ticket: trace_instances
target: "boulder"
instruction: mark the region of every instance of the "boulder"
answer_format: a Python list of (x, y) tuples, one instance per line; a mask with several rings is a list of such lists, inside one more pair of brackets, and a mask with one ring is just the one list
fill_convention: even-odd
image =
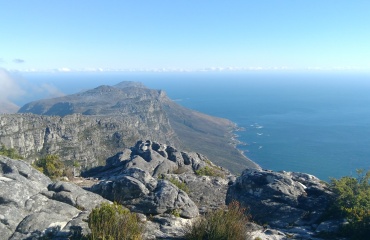
[(157, 180), (150, 175), (149, 173), (138, 168), (128, 168), (119, 175), (110, 177), (106, 179), (102, 179), (99, 183), (92, 186), (90, 190), (101, 195), (106, 198), (112, 201), (118, 201), (129, 208), (133, 211), (146, 214), (154, 214), (170, 213), (174, 211), (178, 212), (181, 217), (188, 218), (193, 218), (198, 216), (198, 209), (194, 202), (190, 199), (186, 193), (178, 188), (167, 180)]
[(2, 234), (1, 239), (38, 239), (44, 237), (53, 237), (60, 236), (60, 239), (68, 239), (72, 236), (78, 236), (89, 231), (86, 223), (82, 221), (82, 217), (87, 218), (90, 210), (101, 203), (105, 201), (101, 196), (87, 191), (70, 183), (59, 182), (54, 183), (47, 177), (35, 169), (29, 164), (20, 160), (14, 160), (6, 157), (0, 156), (0, 231)]
[(267, 170), (251, 169), (246, 169), (228, 189), (226, 201), (228, 203), (234, 200), (241, 202), (243, 205), (248, 206), (253, 219), (261, 223), (267, 223), (273, 227), (285, 228), (291, 226), (300, 225), (298, 226), (310, 225), (317, 222), (322, 215), (328, 205), (331, 198), (332, 194), (324, 184), (317, 178), (309, 174), (285, 172), (275, 172)]

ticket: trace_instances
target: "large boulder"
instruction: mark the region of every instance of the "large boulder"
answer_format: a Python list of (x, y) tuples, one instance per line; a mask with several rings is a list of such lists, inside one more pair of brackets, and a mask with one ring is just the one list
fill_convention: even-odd
[(165, 144), (161, 144), (148, 140), (146, 141), (139, 141), (130, 149), (126, 149), (107, 159), (105, 166), (94, 168), (82, 173), (82, 176), (87, 177), (92, 177), (102, 179), (110, 178), (113, 175), (118, 175), (123, 171), (130, 168), (139, 168), (147, 172), (151, 175), (155, 177), (161, 176), (163, 174), (186, 172), (190, 172), (192, 173), (197, 170), (210, 164), (210, 162), (205, 156), (198, 153), (190, 152), (183, 152)]
[(87, 223), (82, 220), (86, 219), (91, 209), (105, 201), (101, 196), (87, 191), (73, 184), (60, 182), (54, 183), (47, 177), (35, 169), (27, 163), (23, 161), (10, 159), (6, 157), (0, 156), (0, 225), (1, 239), (37, 239), (43, 237), (57, 237), (60, 239), (68, 239), (73, 236), (80, 236), (89, 232)]
[(194, 202), (190, 199), (186, 193), (178, 188), (167, 180), (158, 180), (152, 177), (149, 173), (138, 168), (128, 168), (118, 175), (103, 179), (99, 183), (92, 186), (91, 191), (95, 192), (112, 201), (118, 201), (132, 210), (136, 212), (147, 214), (160, 214), (177, 212), (181, 217), (188, 218), (193, 218), (199, 215), (198, 209)]
[(275, 172), (267, 170), (250, 169), (246, 169), (242, 174), (228, 190), (226, 199), (227, 203), (235, 200), (240, 202), (244, 205), (249, 207), (250, 212), (254, 220), (264, 224), (268, 224), (273, 227), (285, 228), (295, 226), (310, 226), (317, 222), (320, 218), (329, 204), (332, 194), (328, 189), (326, 185), (317, 178), (311, 175), (302, 173), (282, 172)]

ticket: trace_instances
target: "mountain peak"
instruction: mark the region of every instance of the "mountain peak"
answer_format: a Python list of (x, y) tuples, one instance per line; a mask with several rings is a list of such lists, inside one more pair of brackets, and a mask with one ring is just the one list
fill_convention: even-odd
[(146, 86), (140, 82), (128, 81), (123, 81), (115, 85), (114, 86), (114, 87), (119, 88), (126, 88), (131, 87), (142, 88), (146, 88)]

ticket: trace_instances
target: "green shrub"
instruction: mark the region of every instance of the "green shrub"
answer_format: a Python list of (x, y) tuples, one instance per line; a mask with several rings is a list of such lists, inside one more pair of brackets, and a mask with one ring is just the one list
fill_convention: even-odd
[(173, 184), (180, 189), (187, 193), (191, 192), (190, 191), (189, 187), (187, 186), (185, 182), (180, 181), (173, 177), (169, 178), (167, 177), (163, 174), (159, 176), (158, 175), (158, 179), (162, 179), (167, 180)]
[(171, 214), (176, 217), (180, 217), (180, 211), (177, 209), (175, 209), (171, 211)]
[(188, 233), (186, 235), (186, 239), (193, 240), (213, 239), (222, 240), (242, 240), (246, 239), (246, 223), (248, 222), (248, 218), (245, 214), (245, 208), (242, 208), (238, 202), (232, 202), (227, 209), (219, 209), (215, 211), (208, 213), (205, 217), (201, 219), (188, 229)]
[(46, 156), (34, 162), (33, 166), (44, 174), (52, 179), (55, 179), (60, 177), (63, 176), (64, 166), (63, 162), (58, 159), (60, 158), (56, 155), (46, 155)]
[(95, 240), (114, 240), (118, 239), (123, 240), (138, 240), (142, 239), (142, 226), (139, 221), (135, 213), (132, 213), (121, 205), (116, 203), (112, 204), (107, 203), (103, 203), (100, 207), (93, 209), (88, 218), (88, 223), (91, 233), (88, 237), (88, 239)]
[(17, 151), (13, 148), (7, 149), (3, 144), (0, 149), (0, 155), (1, 155), (14, 159), (23, 159), (23, 157), (18, 154)]
[(210, 166), (206, 166), (202, 168), (200, 168), (194, 172), (197, 173), (195, 174), (202, 176), (209, 176), (220, 177), (224, 177), (224, 176), (219, 170), (214, 167)]
[(347, 218), (349, 224), (342, 229), (342, 233), (355, 239), (363, 239), (367, 236), (370, 236), (370, 171), (366, 172), (366, 173), (362, 170), (357, 170), (358, 178), (352, 177), (342, 177), (340, 180), (334, 179), (331, 180), (331, 185), (332, 189), (335, 194), (335, 199), (333, 202), (333, 208), (339, 212), (341, 216)]

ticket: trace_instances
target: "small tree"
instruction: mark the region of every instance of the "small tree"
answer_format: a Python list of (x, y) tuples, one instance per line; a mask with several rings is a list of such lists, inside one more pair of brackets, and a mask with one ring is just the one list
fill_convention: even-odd
[(370, 236), (370, 171), (365, 173), (364, 170), (357, 170), (358, 178), (352, 177), (342, 177), (340, 180), (334, 179), (331, 180), (331, 186), (336, 196), (334, 203), (334, 207), (340, 212), (343, 217), (346, 217), (349, 223), (343, 230), (344, 234), (352, 237), (355, 239), (363, 239), (363, 237)]

